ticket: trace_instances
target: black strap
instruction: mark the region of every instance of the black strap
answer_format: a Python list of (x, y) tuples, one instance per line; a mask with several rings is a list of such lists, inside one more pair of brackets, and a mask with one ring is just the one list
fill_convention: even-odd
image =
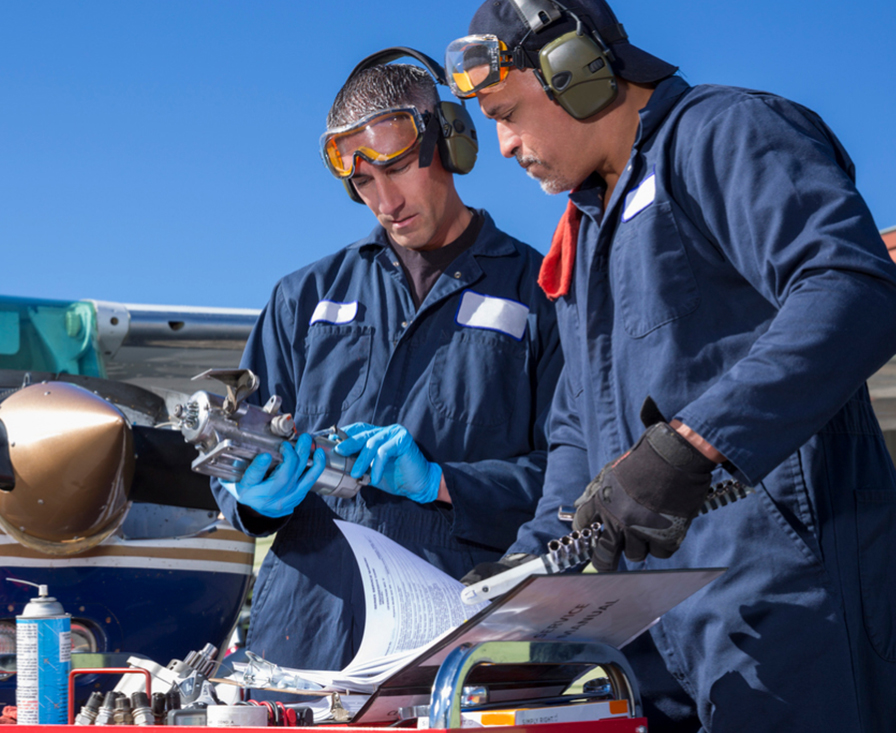
[(420, 143), (419, 154), (419, 168), (427, 168), (432, 162), (434, 153), (439, 137), (440, 120), (438, 114), (431, 113), (426, 123), (425, 131)]
[(554, 3), (547, 0), (512, 0), (512, 4), (520, 18), (532, 32), (539, 33), (542, 29), (556, 21), (561, 17), (561, 9)]
[(370, 67), (391, 62), (404, 57), (414, 58), (421, 62), (433, 76), (439, 84), (447, 86), (447, 80), (443, 67), (431, 57), (417, 50), (407, 47), (391, 47), (374, 53), (366, 57), (356, 65), (350, 74), (349, 79), (361, 71)]
[(617, 24), (598, 29), (598, 32), (602, 38), (607, 44), (611, 44), (627, 40), (628, 38), (627, 34), (622, 23), (615, 23)]
[(0, 490), (7, 491), (12, 490), (15, 486), (15, 478), (9, 451), (9, 441), (6, 429), (4, 423), (0, 419)]

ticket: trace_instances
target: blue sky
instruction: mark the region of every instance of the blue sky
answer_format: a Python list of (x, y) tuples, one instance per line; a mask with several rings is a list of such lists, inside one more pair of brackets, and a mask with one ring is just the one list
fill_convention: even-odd
[[(479, 0), (436, 3), (405, 0), (327, 2), (261, 0), (3, 0), (0, 4), (0, 246), (4, 295), (202, 306), (262, 307), (277, 278), (368, 233), (375, 221), (366, 208), (351, 202), (320, 162), (317, 145), (328, 108), (349, 71), (365, 55), (392, 45), (413, 46), (441, 60), (446, 43), (463, 34)], [(752, 2), (631, 0), (613, 5), (634, 43), (679, 66), (690, 83), (725, 83), (777, 92), (817, 110), (837, 133), (857, 163), (859, 185), (880, 229), (896, 225), (896, 2), (892, 0), (856, 0), (849, 4), (817, 0), (756, 0)], [(487, 208), (501, 227), (545, 252), (566, 197), (547, 197), (516, 165), (499, 156), (493, 126), (474, 106), (472, 112), (481, 136), (480, 158), (473, 172), (457, 181), (466, 204)]]

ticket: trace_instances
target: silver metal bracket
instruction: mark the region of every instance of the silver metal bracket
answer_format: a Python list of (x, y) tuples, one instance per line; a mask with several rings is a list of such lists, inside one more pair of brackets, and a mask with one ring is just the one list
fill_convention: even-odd
[[(532, 642), (518, 641), (491, 641), (474, 644), (461, 644), (448, 655), (438, 671), (431, 693), (429, 724), (431, 728), (460, 728), (463, 691), (469, 674), (479, 665), (524, 665), (529, 664), (586, 665), (603, 669), (609, 681), (615, 698), (627, 700), (630, 717), (642, 717), (641, 697), (636, 679), (627, 660), (618, 649), (602, 643)], [(537, 706), (537, 699), (523, 702)]]

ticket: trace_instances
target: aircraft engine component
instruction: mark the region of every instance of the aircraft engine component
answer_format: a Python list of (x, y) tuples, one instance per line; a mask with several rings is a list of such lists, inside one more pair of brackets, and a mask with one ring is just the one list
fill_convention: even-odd
[(27, 386), (9, 395), (0, 405), (0, 419), (6, 439), (6, 449), (12, 476), (0, 482), (0, 527), (20, 544), (50, 555), (71, 555), (81, 553), (101, 543), (121, 525), (130, 506), (128, 495), (134, 471), (133, 437), (128, 421), (120, 411), (105, 400), (78, 385), (61, 382), (45, 382)]
[[(196, 447), (200, 454), (191, 465), (194, 471), (231, 482), (238, 481), (253, 458), (261, 452), (273, 455), (272, 467), (281, 461), (279, 446), (283, 440), (295, 441), (296, 432), (293, 418), (287, 414), (279, 414), (282, 399), (275, 394), (262, 409), (243, 400), (258, 388), (258, 377), (249, 370), (207, 370), (193, 379), (214, 378), (227, 385), (227, 397), (204, 391), (195, 392), (186, 403), (175, 406), (173, 419), (186, 441)], [(331, 495), (341, 498), (352, 498), (370, 480), (367, 474), (356, 480), (349, 475), (355, 458), (338, 455), (334, 449), (345, 436), (336, 427), (314, 436), (314, 445), (325, 451), (327, 468), (311, 490), (322, 495)]]

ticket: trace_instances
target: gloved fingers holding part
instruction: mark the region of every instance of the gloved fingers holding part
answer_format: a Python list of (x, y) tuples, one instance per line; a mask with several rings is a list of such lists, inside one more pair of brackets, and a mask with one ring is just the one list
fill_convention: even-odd
[(436, 464), (428, 461), (406, 428), (398, 424), (385, 427), (374, 426), (364, 423), (356, 423), (343, 429), (349, 438), (336, 445), (335, 452), (344, 456), (358, 454), (351, 470), (351, 477), (358, 479), (369, 469), (371, 485), (389, 493), (409, 498), (419, 503), (430, 503), (438, 497), (442, 474), (441, 468)]
[(647, 429), (632, 449), (605, 466), (577, 501), (574, 528), (579, 530), (595, 522), (603, 523), (603, 532), (592, 549), (592, 563), (598, 571), (616, 570), (622, 551), (630, 561), (643, 561), (648, 554), (661, 558), (669, 558), (680, 546), (693, 519), (696, 515), (710, 490), (712, 473), (717, 464), (706, 457), (666, 422), (656, 422)]
[(313, 440), (309, 434), (300, 434), (295, 447), (285, 440), (280, 446), (282, 462), (268, 475), (273, 456), (266, 453), (257, 455), (246, 469), (240, 481), (235, 483), (222, 481), (221, 485), (240, 503), (267, 517), (278, 518), (290, 515), (306, 496), (323, 472), (326, 465), (326, 456), (321, 448), (315, 449), (312, 465), (307, 466)]

